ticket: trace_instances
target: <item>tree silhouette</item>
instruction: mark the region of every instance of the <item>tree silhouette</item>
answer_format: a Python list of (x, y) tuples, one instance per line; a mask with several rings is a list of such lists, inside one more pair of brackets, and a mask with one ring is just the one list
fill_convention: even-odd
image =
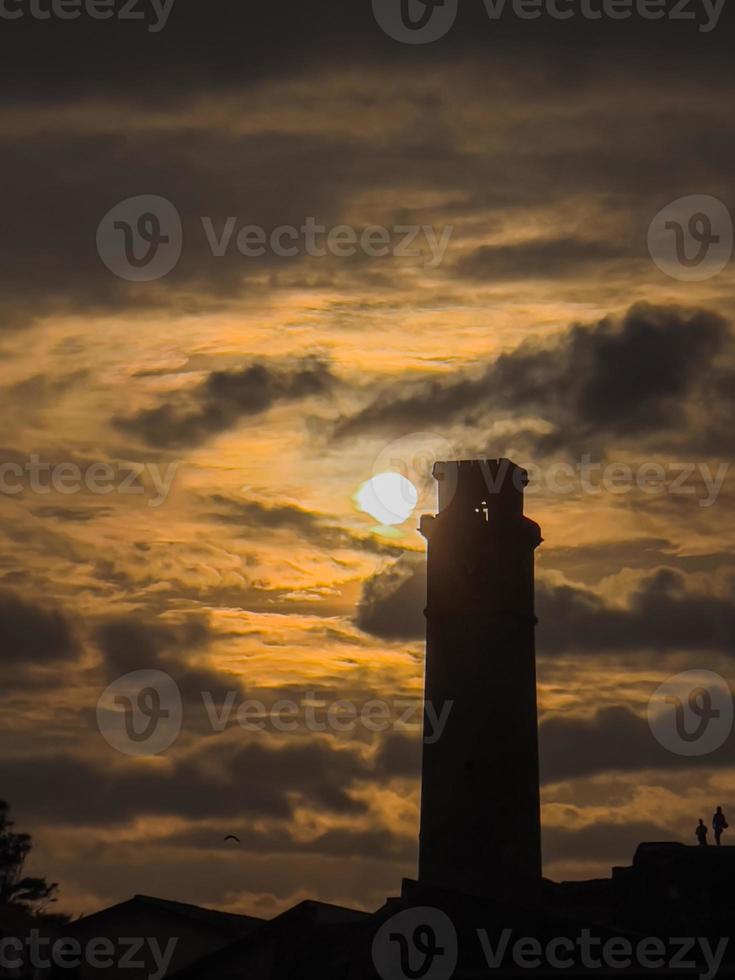
[(24, 877), (23, 872), (25, 861), (33, 846), (31, 835), (16, 833), (12, 830), (14, 823), (8, 819), (9, 805), (0, 799), (0, 905), (12, 905), (30, 912), (40, 912), (49, 904), (56, 901), (55, 894), (58, 887), (56, 883), (49, 884), (45, 878)]

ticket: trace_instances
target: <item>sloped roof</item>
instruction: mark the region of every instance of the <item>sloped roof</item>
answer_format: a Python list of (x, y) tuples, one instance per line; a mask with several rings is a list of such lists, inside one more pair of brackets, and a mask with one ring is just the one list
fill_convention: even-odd
[(88, 922), (98, 917), (107, 917), (119, 910), (128, 909), (132, 906), (141, 906), (147, 909), (155, 909), (186, 919), (235, 938), (244, 935), (261, 924), (262, 920), (252, 916), (224, 912), (191, 904), (146, 895), (136, 894), (131, 899), (91, 914), (80, 919), (74, 925)]
[(291, 942), (298, 934), (314, 930), (352, 927), (370, 918), (371, 913), (314, 900), (304, 900), (269, 920), (259, 922), (257, 929), (186, 967), (174, 975), (182, 980), (206, 975), (227, 976), (227, 964), (252, 943), (268, 937), (288, 937), (286, 942)]

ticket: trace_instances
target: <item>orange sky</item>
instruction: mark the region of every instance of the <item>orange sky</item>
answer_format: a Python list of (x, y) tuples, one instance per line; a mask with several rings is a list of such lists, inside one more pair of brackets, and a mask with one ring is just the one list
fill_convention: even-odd
[[(433, 454), (506, 456), (542, 467), (525, 509), (545, 533), (537, 565), (544, 601), (538, 641), (541, 720), (557, 723), (544, 790), (545, 874), (554, 877), (597, 876), (628, 860), (638, 839), (655, 834), (689, 839), (697, 818), (735, 790), (735, 775), (719, 758), (658, 763), (625, 735), (622, 757), (609, 750), (608, 710), (640, 722), (653, 690), (671, 674), (699, 667), (730, 677), (734, 482), (728, 468), (710, 506), (700, 467), (729, 467), (733, 444), (725, 439), (732, 406), (734, 266), (698, 283), (670, 278), (650, 259), (648, 225), (666, 204), (691, 193), (731, 200), (732, 75), (710, 83), (719, 35), (677, 75), (631, 49), (561, 68), (568, 35), (539, 43), (496, 58), (468, 47), (342, 56), (339, 43), (320, 58), (272, 63), (260, 71), (199, 75), (205, 45), (182, 48), (179, 78), (168, 59), (146, 95), (139, 77), (122, 86), (113, 72), (94, 88), (76, 64), (61, 91), (38, 74), (32, 95), (11, 90), (0, 108), (0, 129), (11, 188), (1, 301), (3, 461), (143, 469), (141, 494), (21, 490), (0, 496), (0, 622), (8, 620), (0, 790), (37, 843), (33, 868), (60, 882), (63, 910), (84, 912), (140, 892), (265, 915), (305, 896), (373, 908), (415, 870), (417, 804), (416, 731), (278, 732), (211, 731), (200, 691), (254, 698), (415, 699), (421, 692), (423, 645), (415, 627), (396, 632), (396, 617), (415, 622), (424, 542), (417, 532), (418, 514), (436, 506), (422, 460)], [(246, 258), (233, 247), (220, 259), (208, 249), (202, 217), (220, 230), (229, 216), (270, 230), (314, 218), (328, 228), (419, 225), (449, 234), (447, 251), (432, 268), (430, 249), (415, 256)], [(127, 757), (107, 745), (95, 725), (96, 699), (115, 677), (138, 668), (165, 669), (185, 691), (183, 733), (159, 758)], [(185, 230), (181, 262), (162, 280), (136, 284), (114, 277), (93, 250), (97, 225), (116, 203), (138, 194), (161, 194), (177, 207)], [(584, 457), (632, 466), (696, 467), (688, 493), (554, 491), (543, 483), (551, 465)], [(402, 467), (420, 490), (417, 510), (390, 536), (355, 505), (354, 494), (374, 473)], [(639, 624), (685, 599), (714, 629), (702, 647), (665, 629), (660, 644)], [(557, 765), (565, 724), (580, 724), (601, 752), (596, 768)], [(387, 628), (369, 618), (404, 583)], [(162, 500), (150, 470), (173, 478)], [(258, 26), (242, 43), (243, 61), (258, 42)], [(633, 381), (641, 361), (650, 373), (651, 388)], [(222, 847), (226, 832), (243, 838), (238, 851)], [(568, 643), (564, 625), (591, 630)]]

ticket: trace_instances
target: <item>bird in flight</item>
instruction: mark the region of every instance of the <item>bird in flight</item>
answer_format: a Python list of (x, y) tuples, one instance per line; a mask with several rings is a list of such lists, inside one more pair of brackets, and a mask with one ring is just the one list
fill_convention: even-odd
[(224, 841), (232, 840), (238, 843), (242, 842), (241, 841), (236, 835), (230, 834), (224, 837)]

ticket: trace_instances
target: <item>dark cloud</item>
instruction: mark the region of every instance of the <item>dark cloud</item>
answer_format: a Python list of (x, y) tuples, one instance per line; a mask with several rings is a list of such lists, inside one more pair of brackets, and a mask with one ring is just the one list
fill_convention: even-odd
[(612, 242), (604, 242), (571, 237), (550, 239), (540, 239), (513, 245), (491, 246), (482, 246), (458, 261), (456, 269), (462, 276), (487, 282), (498, 280), (508, 281), (528, 279), (555, 279), (589, 273), (589, 266), (599, 266), (613, 260), (626, 257), (625, 246)]
[[(156, 55), (155, 82), (142, 98), (135, 94), (132, 70), (101, 106), (75, 91), (67, 63), (62, 79), (34, 109), (53, 117), (56, 99), (65, 100), (70, 124), (0, 137), (6, 187), (33, 187), (33, 195), (8, 194), (4, 209), (5, 236), (0, 244), (0, 327), (23, 326), (50, 314), (209, 313), (298, 285), (303, 289), (334, 288), (336, 279), (351, 288), (401, 289), (395, 260), (312, 258), (308, 255), (244, 257), (236, 247), (237, 231), (223, 255), (213, 255), (201, 222), (209, 216), (219, 239), (229, 216), (268, 231), (287, 224), (299, 229), (310, 214), (326, 227), (353, 220), (355, 201), (365, 196), (397, 202), (388, 210), (375, 208), (376, 219), (390, 223), (465, 222), (491, 212), (501, 224), (524, 220), (530, 207), (574, 209), (584, 224), (590, 198), (607, 199), (614, 185), (621, 226), (609, 229), (609, 243), (580, 232), (553, 240), (509, 246), (484, 246), (447, 267), (447, 275), (512, 281), (540, 274), (566, 276), (575, 267), (605, 271), (609, 257), (644, 254), (645, 229), (653, 214), (681, 192), (703, 185), (701, 144), (708, 145), (707, 186), (726, 200), (730, 186), (727, 167), (735, 142), (727, 122), (728, 92), (720, 75), (723, 104), (718, 121), (687, 114), (688, 147), (681, 146), (680, 126), (652, 104), (651, 137), (643, 142), (625, 126), (624, 106), (606, 124), (590, 106), (580, 106), (574, 124), (559, 120), (557, 100), (568, 98), (572, 82), (551, 58), (540, 96), (535, 71), (516, 59), (511, 83), (496, 60), (467, 66), (463, 84), (451, 77), (444, 92), (432, 72), (428, 83), (413, 75), (405, 60), (442, 58), (441, 71), (451, 70), (452, 39), (417, 53), (382, 37), (389, 91), (399, 90), (398, 110), (410, 120), (405, 125), (391, 126), (392, 95), (349, 91), (325, 105), (322, 130), (308, 119), (300, 129), (292, 119), (263, 131), (257, 120), (265, 105), (263, 72), (246, 81), (209, 74), (206, 85), (190, 84), (202, 47), (197, 36), (194, 56), (176, 76), (166, 76)], [(138, 284), (121, 281), (102, 264), (95, 247), (95, 232), (103, 216), (123, 199), (154, 193), (168, 198), (183, 218), (184, 250), (176, 268), (158, 282)], [(485, 136), (471, 125), (460, 138), (449, 120), (459, 98), (492, 113), (501, 86), (508, 120), (518, 103), (520, 119), (500, 123), (490, 152), (478, 152), (471, 144)], [(278, 73), (275, 60), (267, 70), (294, 85), (293, 114), (302, 104), (312, 114), (322, 86), (335, 87), (328, 62), (294, 78), (295, 62)], [(143, 47), (174, 36), (181, 0), (164, 35), (142, 35), (120, 65), (135, 63)], [(411, 206), (416, 186), (430, 187), (438, 202), (433, 209)], [(616, 84), (595, 79), (606, 120)], [(364, 134), (341, 133), (344, 118), (365, 116)], [(94, 76), (97, 97), (117, 62), (108, 60)], [(388, 134), (373, 139), (375, 111), (385, 108)], [(202, 121), (198, 108), (209, 100), (218, 108), (211, 126)], [(85, 35), (84, 23), (76, 21), (61, 48)], [(529, 22), (517, 21), (526, 49), (535, 28)], [(341, 55), (331, 66), (337, 75), (355, 67)], [(252, 106), (255, 132), (237, 130)], [(366, 7), (358, 19), (367, 18), (374, 40), (382, 36)], [(665, 191), (659, 174), (671, 171), (672, 158), (678, 164)], [(78, 66), (88, 69), (96, 47), (85, 50)], [(119, 111), (120, 132), (112, 132), (108, 120)], [(175, 59), (181, 52), (168, 41), (165, 51)], [(460, 227), (449, 256), (462, 247)], [(43, 38), (53, 35), (55, 24), (43, 24)], [(28, 97), (28, 78), (14, 98)], [(335, 25), (345, 16), (340, 9), (329, 15)], [(4, 95), (14, 75), (5, 67)], [(594, 135), (581, 142), (577, 135), (582, 128)], [(496, 43), (497, 27), (482, 30)], [(205, 31), (213, 18), (196, 17)], [(574, 34), (566, 21), (559, 38)], [(10, 29), (23, 32), (26, 25), (14, 21)], [(230, 41), (220, 35), (213, 51)]]
[(675, 568), (685, 572), (712, 572), (733, 562), (731, 552), (717, 551), (706, 554), (677, 554), (677, 546), (668, 538), (643, 537), (582, 545), (551, 547), (547, 544), (537, 553), (540, 568), (561, 570), (568, 579), (590, 585), (598, 582), (609, 574), (611, 568), (654, 569), (663, 566)]
[[(415, 72), (446, 63), (471, 60), (501, 64), (507, 72), (515, 63), (543, 65), (545, 86), (562, 79), (579, 87), (605, 69), (618, 68), (621, 75), (651, 73), (652, 77), (677, 77), (709, 65), (725, 78), (729, 78), (728, 38), (732, 36), (731, 11), (726, 9), (716, 31), (699, 33), (696, 20), (591, 20), (579, 16), (570, 21), (541, 16), (537, 21), (516, 17), (509, 8), (501, 19), (490, 23), (483, 3), (460, 5), (454, 28), (437, 43), (414, 46), (397, 43), (379, 28), (369, 4), (344, 4), (334, 0), (315, 0), (307, 9), (285, 0), (252, 8), (229, 2), (212, 11), (205, 10), (194, 0), (176, 0), (166, 27), (155, 34), (146, 28), (156, 22), (148, 3), (139, 4), (142, 20), (95, 20), (82, 16), (71, 24), (59, 19), (40, 24), (31, 18), (7, 21), (0, 50), (8, 79), (5, 87), (14, 98), (32, 100), (41, 92), (87, 94), (89, 78), (99, 79), (99, 91), (112, 96), (124, 87), (141, 100), (172, 99), (184, 92), (226, 88), (232, 84), (293, 74), (299, 76), (319, 65), (405, 65)], [(667, 0), (666, 7), (673, 10), (676, 0)]]
[[(273, 823), (269, 826), (244, 824), (235, 819), (231, 832), (242, 838), (236, 852), (237, 857), (272, 854), (302, 855), (314, 854), (333, 859), (348, 858), (370, 858), (376, 860), (405, 860), (414, 857), (417, 844), (412, 837), (401, 836), (386, 829), (376, 828), (364, 830), (345, 827), (329, 829), (308, 840), (299, 839), (286, 827)], [(197, 829), (172, 834), (160, 842), (165, 847), (185, 847), (211, 851), (216, 850), (233, 856), (233, 846), (207, 828)]]
[(216, 520), (244, 529), (263, 531), (289, 531), (309, 542), (327, 550), (353, 549), (387, 555), (403, 553), (401, 547), (372, 535), (360, 535), (329, 522), (326, 516), (308, 511), (291, 504), (266, 504), (251, 500), (233, 500), (216, 493), (210, 500), (219, 509), (212, 515)]
[[(122, 102), (121, 112), (141, 113), (131, 132), (113, 136), (77, 131), (74, 125), (63, 131), (26, 134), (21, 138), (0, 138), (6, 187), (32, 186), (35, 192), (23, 202), (10, 196), (5, 203), (5, 234), (0, 245), (0, 327), (26, 326), (36, 318), (56, 314), (114, 315), (126, 310), (159, 314), (174, 310), (186, 315), (216, 312), (234, 298), (247, 302), (258, 296), (264, 299), (278, 286), (279, 273), (290, 274), (298, 263), (310, 264), (308, 255), (285, 259), (267, 248), (262, 257), (241, 254), (236, 245), (240, 228), (256, 224), (269, 234), (282, 224), (300, 228), (310, 214), (328, 228), (340, 222), (356, 187), (376, 177), (376, 168), (384, 172), (383, 180), (392, 182), (389, 155), (380, 153), (372, 166), (352, 139), (326, 133), (255, 133), (243, 135), (197, 126), (174, 133), (144, 122), (149, 107)], [(169, 200), (181, 215), (184, 247), (179, 262), (169, 275), (154, 283), (129, 283), (117, 277), (102, 263), (96, 248), (96, 229), (108, 211), (120, 202), (144, 194), (156, 194)], [(224, 254), (214, 255), (201, 219), (210, 219), (215, 239), (221, 239), (229, 215), (236, 218), (237, 227)], [(318, 258), (316, 268), (322, 269), (326, 260)], [(354, 165), (343, 167), (349, 157)], [(47, 101), (45, 111), (54, 113)]]
[(381, 742), (375, 757), (375, 764), (378, 771), (390, 777), (398, 777), (418, 780), (421, 769), (421, 760), (422, 746), (421, 735), (418, 731), (412, 736), (407, 734), (393, 733), (386, 736)]
[[(720, 104), (704, 117), (686, 112), (687, 146), (682, 146), (678, 121), (652, 103), (646, 141), (627, 122), (625, 107), (613, 111), (612, 99), (624, 98), (631, 79), (603, 80), (595, 63), (595, 104), (576, 106), (568, 91), (578, 85), (550, 54), (548, 33), (536, 56), (549, 57), (540, 93), (536, 70), (515, 55), (510, 77), (495, 58), (463, 65), (465, 81), (449, 77), (445, 92), (434, 70), (452, 71), (452, 54), (463, 54), (452, 37), (418, 52), (382, 36), (367, 7), (357, 17), (371, 29), (352, 38), (352, 46), (372, 37), (379, 45), (384, 73), (375, 92), (349, 90), (325, 105), (322, 132), (309, 116), (300, 128), (292, 118), (265, 130), (257, 122), (267, 103), (261, 87), (268, 74), (292, 84), (294, 117), (302, 105), (312, 115), (323, 86), (338, 87), (328, 72), (356, 71), (344, 52), (300, 75), (294, 61), (279, 64), (283, 47), (262, 72), (254, 71), (271, 36), (259, 38), (256, 57), (238, 61), (235, 77), (215, 71), (193, 84), (196, 62), (207, 50), (197, 35), (181, 71), (167, 76), (160, 62), (161, 43), (174, 62), (185, 49), (172, 42), (180, 22), (207, 31), (218, 17), (185, 16), (180, 0), (164, 35), (141, 34), (119, 63), (125, 70), (125, 86), (113, 86), (106, 103), (89, 100), (89, 82), (75, 92), (71, 68), (85, 71), (100, 51), (136, 37), (123, 30), (86, 49), (78, 63), (68, 55), (87, 27), (81, 19), (63, 36), (63, 85), (44, 85), (57, 76), (36, 73), (10, 96), (14, 74), (4, 61), (4, 94), (11, 110), (39, 83), (44, 95), (32, 108), (52, 118), (59, 99), (70, 123), (0, 137), (5, 185), (9, 188), (33, 187), (33, 195), (8, 194), (4, 204), (4, 236), (0, 246), (0, 327), (24, 326), (39, 317), (56, 314), (115, 315), (123, 311), (194, 314), (266, 297), (281, 288), (333, 288), (336, 280), (358, 290), (377, 281), (380, 289), (400, 289), (395, 261), (298, 257), (242, 256), (233, 239), (224, 255), (213, 256), (201, 220), (210, 217), (218, 239), (229, 216), (270, 231), (285, 224), (300, 228), (309, 214), (328, 227), (354, 219), (355, 199), (393, 200), (388, 223), (487, 222), (490, 211), (500, 225), (524, 221), (530, 206), (571, 209), (587, 227), (588, 198), (607, 201), (614, 187), (616, 215), (607, 242), (582, 231), (546, 241), (483, 247), (446, 268), (448, 275), (509, 281), (540, 275), (565, 276), (577, 265), (588, 275), (616, 256), (644, 255), (646, 226), (657, 210), (679, 194), (704, 185), (726, 200), (730, 191), (728, 166), (735, 144), (727, 113), (731, 94), (720, 74)], [(121, 200), (150, 192), (167, 197), (181, 214), (185, 245), (178, 266), (159, 282), (138, 284), (121, 281), (100, 262), (94, 236), (102, 217)], [(500, 89), (504, 105), (490, 152), (474, 148), (486, 135), (471, 123), (461, 137), (450, 121), (458, 98), (493, 114)], [(155, 82), (136, 94), (134, 82), (143, 77), (130, 69), (150, 43), (155, 51)], [(16, 37), (43, 27), (34, 44), (53, 35), (57, 24), (6, 23)], [(521, 31), (523, 53), (532, 49), (533, 23), (507, 18), (511, 32)], [(433, 209), (412, 205), (416, 187), (430, 187), (438, 202)], [(94, 76), (96, 97), (119, 62), (108, 58)], [(364, 134), (341, 133), (344, 118), (365, 116)], [(575, 34), (569, 23), (547, 22), (564, 42)], [(387, 113), (386, 134), (374, 139), (376, 111)], [(199, 108), (210, 100), (216, 109), (212, 126), (202, 120)], [(480, 33), (494, 46), (500, 32), (485, 22)], [(252, 108), (255, 132), (240, 132), (238, 126)], [(570, 121), (558, 118), (558, 101), (570, 99)], [(330, 10), (330, 24), (346, 26), (344, 9)], [(395, 103), (408, 122), (394, 126), (390, 115)], [(295, 23), (289, 15), (276, 29), (279, 38)], [(210, 55), (232, 41), (218, 33)], [(429, 74), (425, 78), (410, 71), (416, 58)], [(645, 78), (650, 66), (634, 61), (632, 67)], [(301, 35), (292, 39), (304, 56), (306, 43)], [(460, 227), (449, 256), (462, 247)], [(588, 61), (589, 54), (573, 48), (568, 53)], [(707, 146), (707, 172), (703, 176), (702, 145)], [(54, 48), (44, 62), (48, 67), (60, 53)], [(119, 112), (119, 133), (108, 123)], [(382, 206), (374, 211), (382, 223), (387, 210)], [(682, 95), (692, 96), (681, 74)], [(660, 173), (672, 175), (663, 188)]]
[[(509, 413), (535, 414), (553, 426), (552, 434), (531, 437), (539, 454), (564, 447), (576, 448), (590, 441), (604, 452), (606, 439), (639, 438), (664, 433), (671, 445), (687, 421), (687, 399), (720, 377), (716, 359), (731, 349), (732, 337), (726, 322), (715, 313), (640, 305), (632, 307), (621, 320), (606, 318), (592, 326), (575, 325), (547, 346), (531, 339), (493, 361), (480, 374), (467, 372), (446, 379), (406, 384), (397, 394), (395, 384), (355, 416), (341, 420), (336, 435), (342, 438), (373, 430), (389, 432), (435, 427), (464, 420), (478, 424), (481, 419), (507, 417)], [(705, 424), (720, 426), (720, 407)], [(697, 445), (698, 432), (689, 430), (692, 444)]]
[[(592, 590), (570, 585), (560, 585), (541, 580), (536, 587), (537, 649), (541, 657), (569, 653), (573, 654), (696, 651), (731, 655), (735, 647), (735, 566), (726, 591), (721, 595), (694, 589), (685, 574), (675, 569), (659, 568), (643, 577), (624, 606), (613, 606)], [(424, 559), (408, 556), (393, 563), (366, 581), (356, 615), (357, 625), (367, 632), (385, 639), (421, 639), (425, 636), (426, 564)]]
[(195, 758), (162, 767), (116, 766), (117, 758), (104, 767), (60, 755), (34, 759), (31, 767), (27, 760), (0, 759), (0, 781), (17, 807), (37, 820), (89, 826), (107, 823), (118, 824), (142, 815), (170, 815), (191, 820), (259, 815), (288, 819), (298, 805), (309, 804), (325, 810), (349, 814), (364, 813), (365, 805), (348, 792), (354, 783), (371, 776), (371, 769), (357, 752), (334, 748), (329, 742), (315, 740), (276, 749), (263, 741), (252, 742), (229, 754), (221, 746), (210, 745)]
[(201, 708), (203, 692), (208, 692), (216, 699), (225, 697), (229, 690), (240, 691), (238, 678), (219, 673), (214, 669), (188, 663), (185, 657), (192, 653), (205, 654), (214, 637), (207, 616), (191, 616), (180, 623), (166, 623), (141, 614), (112, 617), (96, 626), (94, 634), (98, 648), (103, 657), (103, 668), (107, 683), (127, 673), (138, 670), (160, 670), (173, 677), (185, 701)]
[(55, 663), (71, 657), (76, 649), (73, 627), (68, 619), (60, 610), (31, 602), (3, 588), (0, 592), (0, 633), (2, 637), (2, 649), (0, 655), (0, 665), (4, 667), (8, 665), (24, 668)]
[(364, 631), (385, 639), (397, 640), (406, 639), (422, 639), (425, 635), (425, 619), (423, 612), (426, 602), (426, 563), (424, 557), (406, 555), (369, 578), (364, 584), (356, 616), (356, 623)]
[(559, 586), (539, 582), (536, 597), (536, 609), (539, 620), (537, 636), (538, 649), (544, 655), (565, 652), (587, 652), (668, 651), (683, 650), (732, 654), (735, 648), (735, 568), (728, 593), (721, 595), (692, 591), (683, 573), (670, 569), (660, 569), (642, 579), (624, 608), (613, 608), (593, 592), (565, 585)]
[[(540, 726), (539, 737), (541, 779), (546, 784), (602, 773), (619, 772), (639, 772), (649, 770), (691, 769), (699, 765), (697, 760), (667, 750), (656, 740), (645, 718), (638, 715), (626, 706), (611, 706), (599, 710), (588, 718), (553, 715), (545, 719)], [(735, 737), (732, 733), (723, 746), (707, 755), (707, 768), (731, 766)]]
[(672, 767), (677, 758), (691, 766), (691, 761), (674, 756), (656, 741), (645, 718), (641, 717), (626, 706), (613, 706), (601, 709), (589, 718), (552, 715), (542, 722), (539, 733), (540, 767), (542, 783), (552, 783), (604, 772), (625, 772)]
[(330, 857), (360, 858), (369, 856), (377, 860), (399, 861), (414, 858), (417, 850), (417, 842), (413, 836), (401, 836), (386, 829), (378, 828), (362, 831), (345, 828), (335, 828), (325, 832), (313, 841), (298, 845), (301, 853), (320, 853)]
[(280, 367), (273, 365), (255, 364), (237, 371), (214, 371), (196, 388), (154, 408), (141, 411), (131, 417), (114, 419), (114, 424), (123, 431), (135, 435), (149, 445), (158, 448), (183, 448), (197, 446), (212, 436), (234, 426), (241, 418), (263, 414), (276, 403), (297, 401), (311, 397), (327, 395), (333, 387), (334, 379), (327, 365), (317, 360), (307, 360), (295, 367)]
[(80, 370), (56, 377), (43, 373), (33, 375), (9, 387), (7, 393), (10, 401), (19, 401), (30, 404), (33, 408), (55, 402), (60, 396), (75, 388), (88, 379), (90, 371)]
[(205, 647), (212, 637), (207, 620), (203, 618), (190, 618), (181, 624), (173, 625), (152, 620), (148, 621), (130, 616), (110, 619), (99, 625), (96, 631), (97, 642), (110, 668), (117, 671), (127, 671), (141, 668), (178, 650)]
[(56, 520), (73, 524), (82, 523), (88, 523), (102, 517), (108, 517), (115, 513), (113, 508), (102, 506), (84, 508), (63, 506), (46, 506), (33, 509), (33, 513), (40, 518)]

